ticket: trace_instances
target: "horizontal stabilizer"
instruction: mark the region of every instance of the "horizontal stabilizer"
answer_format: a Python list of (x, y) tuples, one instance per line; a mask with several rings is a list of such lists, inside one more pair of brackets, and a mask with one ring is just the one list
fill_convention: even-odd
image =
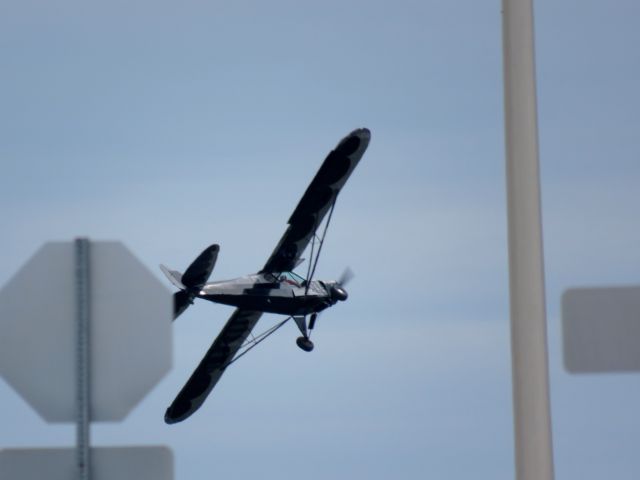
[(216, 244), (214, 244), (205, 249), (192, 263), (187, 269), (183, 275), (181, 281), (189, 289), (200, 290), (208, 280), (212, 272), (215, 265), (220, 247)]
[(206, 249), (193, 261), (184, 274), (171, 269), (161, 264), (160, 268), (170, 281), (175, 286), (181, 291), (174, 293), (174, 320), (186, 310), (191, 305), (201, 289), (207, 281), (212, 272), (216, 262), (219, 249), (219, 245), (215, 244), (210, 246)]
[(174, 313), (173, 317), (173, 321), (186, 310), (193, 303), (195, 296), (187, 291), (181, 290), (173, 294)]

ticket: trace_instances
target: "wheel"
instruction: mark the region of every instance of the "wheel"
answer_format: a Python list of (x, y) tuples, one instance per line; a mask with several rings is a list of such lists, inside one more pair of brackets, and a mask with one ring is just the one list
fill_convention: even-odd
[(311, 352), (313, 350), (314, 346), (313, 342), (308, 338), (302, 336), (297, 338), (296, 342), (298, 346), (298, 347), (307, 352)]

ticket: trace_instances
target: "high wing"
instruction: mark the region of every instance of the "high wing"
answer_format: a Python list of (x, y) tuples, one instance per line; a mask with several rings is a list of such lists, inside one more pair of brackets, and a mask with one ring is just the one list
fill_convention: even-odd
[(199, 408), (218, 381), (229, 363), (243, 344), (262, 314), (261, 312), (245, 310), (238, 308), (231, 316), (194, 372), (165, 413), (165, 423), (172, 424), (185, 420)]
[(370, 141), (370, 131), (365, 128), (355, 130), (341, 140), (334, 150), (329, 153), (295, 209), (288, 222), (289, 226), (278, 244), (266, 263), (261, 272), (279, 272), (293, 270), (325, 216), (334, 203), (340, 191), (364, 154)]

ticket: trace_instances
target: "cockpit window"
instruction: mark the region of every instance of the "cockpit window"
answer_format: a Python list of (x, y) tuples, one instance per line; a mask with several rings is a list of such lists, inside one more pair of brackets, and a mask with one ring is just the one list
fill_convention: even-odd
[(269, 272), (270, 273), (265, 273), (264, 276), (265, 280), (269, 281), (270, 282), (277, 282), (278, 280), (278, 274), (271, 273)]
[(279, 276), (279, 280), (298, 287), (302, 287), (305, 283), (305, 279), (299, 275), (292, 272), (282, 272)]
[(271, 272), (264, 274), (264, 279), (269, 282), (285, 282), (291, 285), (298, 287), (304, 287), (306, 283), (305, 279), (299, 275), (293, 272), (287, 271), (289, 272), (280, 272), (282, 273), (275, 272), (271, 273)]

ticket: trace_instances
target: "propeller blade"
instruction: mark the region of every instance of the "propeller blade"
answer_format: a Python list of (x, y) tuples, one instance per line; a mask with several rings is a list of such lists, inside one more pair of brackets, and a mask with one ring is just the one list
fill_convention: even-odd
[(345, 286), (353, 279), (355, 275), (353, 271), (348, 267), (347, 267), (342, 274), (338, 282), (341, 286)]

